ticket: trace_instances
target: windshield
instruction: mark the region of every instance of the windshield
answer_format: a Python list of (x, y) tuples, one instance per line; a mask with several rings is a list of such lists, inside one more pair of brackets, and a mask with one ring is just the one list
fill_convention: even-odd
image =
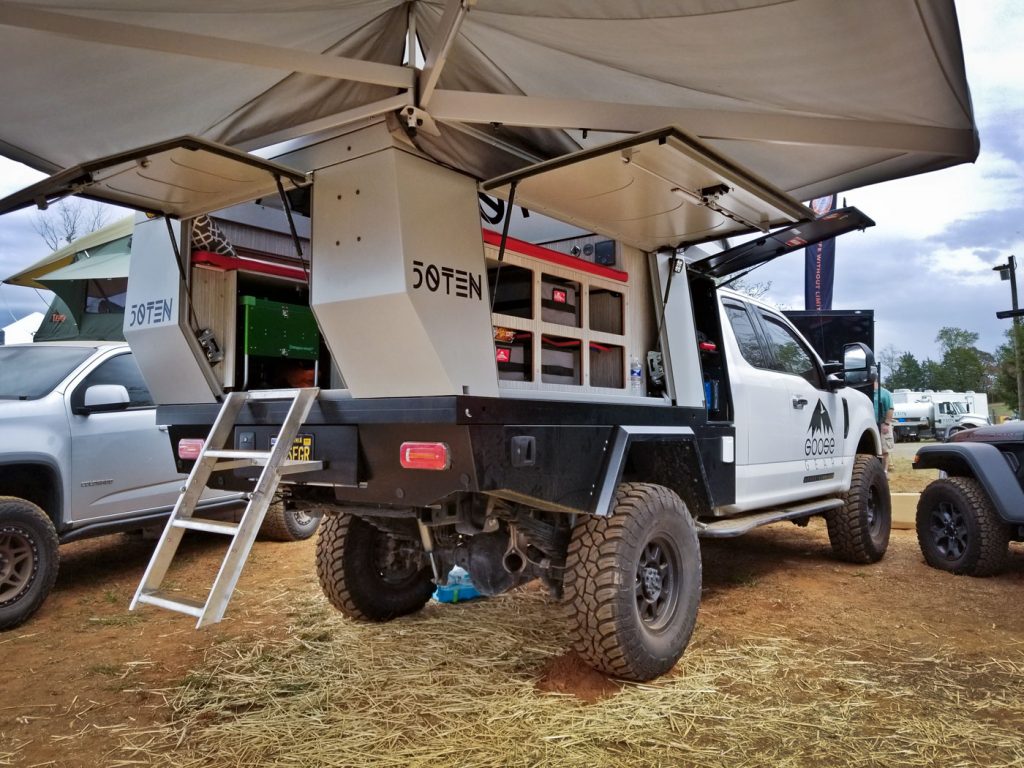
[(952, 412), (959, 414), (966, 414), (969, 412), (966, 403), (958, 402), (951, 402), (950, 404)]
[(22, 346), (12, 347), (0, 347), (0, 399), (30, 400), (45, 396), (63, 379), (96, 350), (90, 347)]

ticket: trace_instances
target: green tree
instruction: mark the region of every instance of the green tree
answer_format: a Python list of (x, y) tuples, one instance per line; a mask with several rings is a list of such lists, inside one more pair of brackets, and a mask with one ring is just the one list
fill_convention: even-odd
[(939, 363), (927, 358), (921, 362), (922, 378), (922, 389), (931, 389), (935, 390), (947, 388), (944, 384), (944, 371)]
[(895, 362), (891, 376), (887, 379), (886, 386), (891, 389), (905, 388), (915, 390), (925, 389), (925, 375), (921, 365), (912, 353), (906, 352), (900, 355)]
[(974, 348), (979, 336), (977, 333), (954, 327), (942, 327), (937, 334), (935, 340), (940, 346), (943, 356), (953, 349), (962, 348)]
[(976, 344), (979, 337), (977, 333), (954, 327), (943, 327), (938, 332), (935, 339), (943, 353), (941, 363), (934, 372), (934, 380), (931, 384), (931, 388), (938, 389), (987, 391), (989, 387), (989, 372), (992, 355), (977, 349)]
[[(1013, 335), (1015, 326), (1011, 325), (1005, 332), (1006, 342), (998, 347), (995, 354), (995, 373), (991, 393), (994, 401), (1007, 403), (1012, 409), (1018, 409), (1017, 374), (1015, 352), (1013, 342)], [(1022, 353), (1024, 353), (1024, 326), (1016, 326), (1017, 337)]]

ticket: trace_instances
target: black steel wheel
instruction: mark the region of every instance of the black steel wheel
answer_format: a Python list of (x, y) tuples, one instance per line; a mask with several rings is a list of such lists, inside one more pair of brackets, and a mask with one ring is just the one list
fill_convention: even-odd
[(370, 621), (385, 621), (421, 610), (435, 590), (431, 570), (412, 520), (377, 520), (347, 511), (325, 515), (321, 522), (316, 551), (316, 570), (321, 587), (331, 603), (347, 617)]
[(918, 542), (927, 563), (935, 568), (957, 574), (987, 576), (997, 574), (1005, 565), (1010, 537), (1010, 529), (1000, 518), (987, 493), (977, 480), (967, 477), (950, 477), (932, 481), (921, 495), (917, 508), (916, 523)]
[(23, 623), (42, 605), (55, 583), (59, 565), (58, 539), (52, 522), (39, 506), (25, 500), (13, 497), (0, 497), (0, 630), (10, 629)]
[(583, 517), (575, 526), (568, 551), (564, 589), (574, 648), (592, 666), (616, 677), (637, 681), (650, 680), (670, 670), (682, 655), (694, 630), (701, 592), (701, 558), (695, 524), (683, 501), (672, 491), (659, 485), (629, 483), (618, 486), (613, 511), (608, 517)]
[(835, 556), (848, 562), (866, 564), (876, 562), (882, 558), (887, 550), (891, 531), (891, 500), (887, 477), (881, 462), (877, 457), (858, 453), (855, 460), (850, 487), (843, 500), (843, 505), (825, 514), (830, 542)]

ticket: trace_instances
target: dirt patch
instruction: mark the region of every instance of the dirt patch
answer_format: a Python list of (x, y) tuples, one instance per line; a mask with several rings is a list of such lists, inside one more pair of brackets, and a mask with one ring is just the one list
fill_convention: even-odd
[(537, 685), (538, 690), (551, 693), (567, 693), (589, 703), (597, 702), (620, 691), (622, 687), (622, 682), (610, 678), (592, 668), (574, 652), (570, 651), (555, 657), (548, 661), (542, 669)]
[[(892, 717), (893, 727), (865, 723), (889, 738), (912, 739), (922, 727), (909, 717), (936, 718), (937, 734), (918, 734), (942, 742), (952, 732), (964, 743), (963, 753), (935, 751), (951, 765), (958, 759), (995, 765), (1024, 757), (985, 742), (971, 742), (969, 728), (1024, 727), (1006, 686), (1024, 687), (1024, 613), (1018, 610), (1024, 582), (1024, 552), (1015, 544), (1008, 571), (990, 580), (955, 577), (924, 566), (912, 531), (895, 531), (887, 558), (872, 567), (841, 564), (832, 558), (823, 523), (814, 520), (806, 529), (786, 524), (762, 529), (737, 540), (704, 542), (704, 595), (693, 643), (674, 673), (653, 687), (625, 686), (592, 674), (570, 655), (555, 612), (537, 591), (504, 600), (430, 606), (420, 616), (384, 625), (361, 625), (339, 646), (339, 632), (350, 630), (321, 600), (313, 566), (314, 543), (257, 543), (223, 624), (196, 632), (190, 619), (149, 608), (130, 614), (126, 608), (154, 544), (119, 535), (65, 546), (58, 587), (34, 620), (0, 636), (5, 671), (0, 712), (0, 765), (99, 766), (124, 760), (153, 761), (125, 751), (125, 742), (145, 743), (147, 728), (163, 734), (168, 721), (190, 715), (180, 686), (207, 687), (229, 683), (228, 660), (245, 657), (247, 664), (308, 654), (323, 663), (303, 683), (263, 692), (247, 681), (248, 694), (221, 710), (219, 703), (192, 723), (216, 725), (180, 745), (166, 746), (167, 762), (203, 754), (184, 764), (224, 764), (214, 742), (247, 713), (298, 695), (318, 697), (317, 680), (359, 674), (368, 703), (393, 692), (397, 710), (377, 714), (404, 719), (399, 669), (419, 663), (423, 675), (472, 699), (475, 691), (463, 688), (468, 670), (511, 682), (505, 696), (564, 716), (568, 692), (585, 712), (628, 707), (635, 721), (651, 693), (685, 680), (692, 688), (673, 696), (688, 709), (664, 744), (689, 744), (715, 723), (699, 721), (714, 703), (766, 708), (779, 703), (765, 692), (765, 682), (786, 676), (788, 704), (803, 707), (809, 722), (786, 737), (793, 755), (825, 760), (822, 725), (814, 726), (819, 710), (840, 723), (862, 711), (848, 711), (851, 687), (871, 683), (862, 706)], [(220, 558), (219, 541), (199, 536), (186, 544), (183, 568), (172, 580), (181, 587), (209, 583)], [(616, 764), (608, 754), (630, 754), (621, 764), (680, 764), (630, 729), (589, 764)], [(707, 736), (693, 762), (755, 764), (754, 755), (738, 756)], [(580, 741), (571, 723), (554, 726), (544, 751), (530, 756), (558, 760), (557, 744)], [(418, 632), (453, 632), (447, 651), (421, 648)], [(312, 722), (284, 729), (298, 739), (323, 727)], [(520, 723), (517, 739), (532, 733), (528, 714), (518, 714), (507, 721)], [(770, 754), (786, 754), (768, 730), (759, 733)], [(401, 657), (374, 650), (385, 638), (397, 644)], [(476, 650), (496, 636), (501, 641), (486, 660)], [(412, 733), (443, 738), (425, 722)], [(345, 655), (352, 645), (367, 651), (358, 661)], [(743, 676), (723, 675), (722, 669), (743, 669)], [(946, 723), (953, 711), (967, 720)], [(259, 759), (284, 764), (267, 752)], [(449, 752), (449, 761), (472, 764)], [(828, 676), (837, 664), (844, 674)]]

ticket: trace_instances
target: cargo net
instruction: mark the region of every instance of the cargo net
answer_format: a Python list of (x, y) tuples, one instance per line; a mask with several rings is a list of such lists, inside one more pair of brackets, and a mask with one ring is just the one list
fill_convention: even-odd
[(192, 223), (191, 249), (195, 251), (199, 250), (237, 258), (235, 249), (214, 220), (205, 214), (195, 218)]

